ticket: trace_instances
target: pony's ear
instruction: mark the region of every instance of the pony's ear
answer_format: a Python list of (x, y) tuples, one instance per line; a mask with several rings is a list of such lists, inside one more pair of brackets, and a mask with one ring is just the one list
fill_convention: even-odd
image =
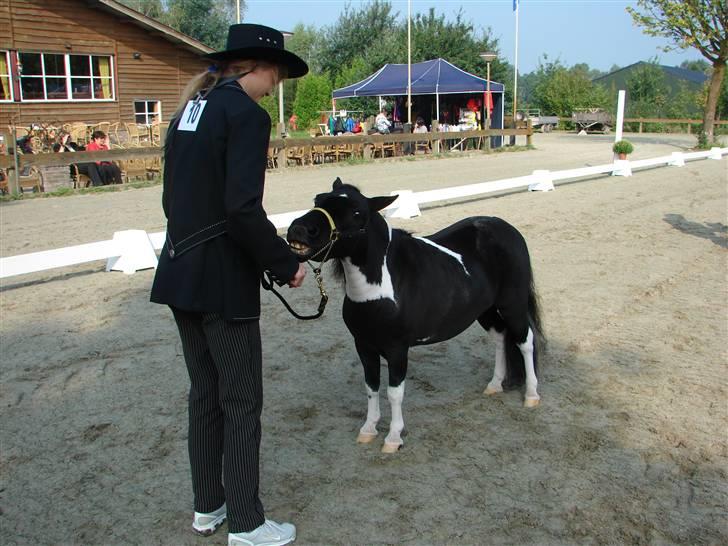
[(338, 176), (333, 183), (333, 189), (335, 190), (339, 188), (344, 184)]
[(398, 197), (398, 194), (393, 196), (383, 196), (368, 198), (369, 207), (371, 211), (379, 211), (385, 208), (395, 201)]

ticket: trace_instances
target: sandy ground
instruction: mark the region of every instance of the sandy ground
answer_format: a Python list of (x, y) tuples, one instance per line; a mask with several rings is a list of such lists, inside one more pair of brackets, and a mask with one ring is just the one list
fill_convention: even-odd
[[(262, 455), (262, 495), (269, 517), (296, 522), (300, 545), (665, 544), (728, 544), (728, 425), (727, 382), (728, 296), (727, 159), (636, 172), (632, 178), (602, 177), (559, 185), (553, 193), (515, 192), (425, 209), (422, 217), (393, 224), (424, 235), (469, 215), (498, 215), (520, 228), (529, 243), (549, 341), (540, 385), (541, 407), (524, 410), (518, 391), (487, 398), (481, 393), (492, 373), (494, 346), (477, 325), (449, 342), (411, 350), (404, 410), (407, 432), (404, 449), (395, 455), (380, 454), (381, 440), (364, 447), (354, 442), (366, 412), (363, 378), (351, 338), (339, 317), (343, 289), (326, 276), (332, 300), (322, 320), (298, 323), (271, 296), (264, 295), (265, 402)], [(177, 334), (168, 309), (147, 303), (153, 272), (105, 273), (101, 262), (3, 280), (0, 287), (1, 403), (0, 532), (4, 544), (226, 544), (225, 530), (204, 540), (190, 533), (191, 499), (186, 448), (186, 375)], [(535, 151), (438, 159), (397, 160), (365, 165), (291, 169), (268, 177), (266, 205), (270, 214), (303, 208), (338, 175), (372, 195), (392, 190), (434, 188), (528, 174), (535, 168), (559, 169), (609, 162), (609, 136), (537, 135)], [(0, 203), (0, 255), (5, 256), (107, 239), (120, 229), (164, 230), (159, 187), (113, 193)], [(629, 136), (636, 146), (635, 160), (688, 147), (691, 137)], [(298, 309), (314, 311), (318, 298), (310, 278), (302, 290), (286, 292)], [(381, 429), (386, 431), (390, 410), (384, 397)]]

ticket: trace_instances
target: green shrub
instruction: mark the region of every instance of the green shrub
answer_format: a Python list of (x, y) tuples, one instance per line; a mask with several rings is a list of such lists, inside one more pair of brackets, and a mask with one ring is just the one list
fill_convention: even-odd
[(629, 154), (633, 152), (633, 145), (629, 141), (625, 140), (621, 140), (616, 142), (615, 142), (612, 149), (615, 154)]

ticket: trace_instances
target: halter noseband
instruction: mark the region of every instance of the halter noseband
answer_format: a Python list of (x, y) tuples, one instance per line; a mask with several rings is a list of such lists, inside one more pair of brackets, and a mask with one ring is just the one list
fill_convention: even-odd
[(334, 241), (338, 238), (339, 234), (334, 221), (332, 217), (329, 212), (322, 208), (318, 207), (315, 207), (310, 210), (313, 211), (317, 211), (323, 214), (326, 218), (329, 224), (330, 230), (330, 241)]

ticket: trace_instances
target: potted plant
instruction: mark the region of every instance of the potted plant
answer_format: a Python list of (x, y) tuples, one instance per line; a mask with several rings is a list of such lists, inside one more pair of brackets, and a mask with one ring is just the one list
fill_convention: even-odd
[(614, 143), (613, 148), (613, 152), (618, 155), (618, 159), (622, 160), (626, 159), (627, 155), (633, 152), (633, 145), (629, 141), (625, 140), (621, 140)]

